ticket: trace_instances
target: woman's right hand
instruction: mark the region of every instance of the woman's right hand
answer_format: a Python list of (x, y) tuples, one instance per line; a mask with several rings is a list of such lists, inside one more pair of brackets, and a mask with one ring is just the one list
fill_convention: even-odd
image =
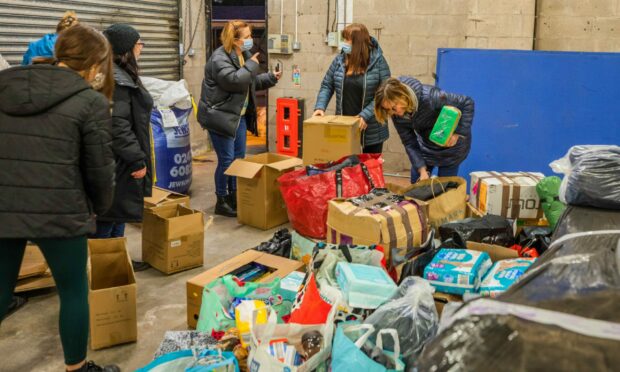
[(145, 177), (146, 175), (147, 169), (145, 166), (143, 169), (136, 171), (132, 173), (131, 174), (133, 178), (137, 179), (141, 179)]
[(325, 114), (324, 110), (317, 109), (319, 110), (315, 110), (312, 116), (324, 116)]

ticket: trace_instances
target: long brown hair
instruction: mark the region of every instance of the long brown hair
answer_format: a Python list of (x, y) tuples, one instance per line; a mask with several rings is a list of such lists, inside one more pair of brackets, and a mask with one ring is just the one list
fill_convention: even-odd
[(240, 20), (230, 20), (225, 26), (221, 34), (220, 39), (227, 53), (231, 53), (233, 49), (235, 40), (240, 38), (241, 34), (241, 30), (245, 28), (250, 28), (251, 33), (251, 26), (244, 21)]
[(351, 40), (352, 48), (351, 53), (346, 56), (346, 68), (347, 74), (364, 74), (370, 62), (370, 54), (372, 45), (369, 32), (365, 25), (358, 23), (352, 23), (344, 28), (341, 33), (343, 39)]
[(79, 24), (79, 21), (77, 15), (74, 11), (68, 11), (66, 12), (65, 12), (62, 18), (57, 25), (56, 29), (56, 33), (59, 33), (69, 28), (78, 24)]
[(390, 113), (382, 106), (384, 101), (402, 104), (405, 108), (405, 112), (413, 113), (417, 111), (418, 107), (418, 99), (414, 92), (412, 92), (410, 88), (396, 78), (388, 78), (380, 85), (375, 94), (375, 105), (374, 110), (377, 121), (382, 124), (386, 123)]
[(76, 72), (85, 72), (96, 66), (99, 66), (99, 71), (103, 76), (101, 89), (99, 89), (108, 99), (112, 98), (114, 87), (114, 83), (112, 63), (112, 52), (110, 44), (103, 34), (95, 29), (89, 26), (79, 24), (71, 27), (60, 33), (55, 45), (55, 58), (37, 58), (32, 62), (36, 64), (56, 64), (61, 62)]

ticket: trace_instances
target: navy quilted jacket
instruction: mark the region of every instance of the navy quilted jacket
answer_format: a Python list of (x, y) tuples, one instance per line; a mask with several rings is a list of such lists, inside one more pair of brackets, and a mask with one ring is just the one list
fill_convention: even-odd
[[(415, 78), (407, 76), (402, 76), (398, 79), (411, 88), (418, 98), (418, 111), (412, 115), (405, 115), (401, 117), (391, 117), (414, 169), (418, 169), (424, 166), (450, 166), (460, 164), (467, 156), (470, 150), (472, 137), (471, 130), (474, 114), (474, 102), (470, 97), (446, 92), (435, 86), (423, 84)], [(454, 106), (461, 110), (462, 115), (455, 132), (462, 136), (454, 147), (448, 148), (440, 147), (429, 141), (429, 136), (443, 106), (446, 105)]]
[[(370, 58), (370, 62), (365, 75), (365, 81), (364, 108), (359, 115), (365, 120), (368, 125), (363, 138), (363, 145), (371, 145), (381, 143), (388, 139), (389, 135), (389, 131), (387, 125), (382, 125), (378, 123), (374, 115), (374, 96), (377, 89), (382, 82), (390, 77), (390, 70), (377, 40), (371, 37), (372, 48)], [(336, 93), (336, 115), (341, 115), (342, 111), (342, 97), (345, 72), (345, 55), (341, 52), (334, 60), (330, 66), (321, 84), (320, 90), (318, 94), (315, 110), (325, 110), (335, 91)]]

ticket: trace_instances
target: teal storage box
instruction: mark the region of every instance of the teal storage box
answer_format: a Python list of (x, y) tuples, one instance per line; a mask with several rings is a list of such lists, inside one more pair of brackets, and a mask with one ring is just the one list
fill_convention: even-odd
[(488, 254), (489, 253), (464, 249), (450, 249), (442, 248), (436, 255), (424, 271), (424, 278), (428, 280), (439, 292), (461, 295), (465, 293), (473, 293), (477, 292), (484, 276), (492, 266), (492, 262)]
[(397, 286), (384, 269), (380, 267), (358, 264), (353, 264), (345, 262), (339, 262), (336, 267), (336, 276), (337, 282), (349, 306), (353, 308), (371, 309), (375, 309), (393, 297), (397, 290)]
[(516, 258), (497, 261), (488, 272), (482, 281), (480, 288), (480, 294), (484, 296), (496, 297), (498, 295), (504, 292), (517, 281), (534, 262), (535, 258)]
[(280, 293), (284, 300), (294, 302), (298, 293), (299, 289), (303, 282), (305, 275), (305, 273), (294, 271), (281, 280), (281, 287)]

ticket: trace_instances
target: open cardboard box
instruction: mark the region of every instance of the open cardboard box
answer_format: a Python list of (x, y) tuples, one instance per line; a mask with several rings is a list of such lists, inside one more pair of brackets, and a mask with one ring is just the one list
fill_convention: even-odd
[(283, 174), (302, 164), (300, 159), (283, 155), (267, 153), (247, 157), (243, 159), (238, 159), (234, 161), (225, 173), (230, 176), (237, 176), (237, 218), (239, 223), (265, 230), (279, 226), (289, 221), (285, 202), (282, 197), (277, 179)]
[(179, 204), (188, 207), (190, 206), (190, 196), (185, 195), (161, 188), (155, 186), (152, 189), (152, 197), (144, 197), (144, 205), (145, 209), (148, 209), (164, 205), (173, 205)]
[[(512, 249), (500, 246), (481, 243), (473, 242), (467, 242), (467, 249), (483, 252), (486, 252), (490, 257), (492, 262), (494, 263), (500, 260), (518, 258), (518, 252)], [(435, 292), (434, 297), (438, 313), (441, 315), (443, 308), (448, 302), (462, 301), (462, 297), (457, 295), (439, 292)]]
[(253, 262), (260, 264), (269, 268), (271, 273), (267, 276), (260, 278), (258, 282), (270, 282), (277, 278), (283, 279), (292, 272), (300, 270), (303, 266), (302, 262), (296, 261), (273, 255), (253, 250), (248, 250), (222, 263), (187, 281), (187, 318), (188, 326), (192, 328), (196, 328), (202, 302), (202, 296), (204, 287), (215, 280)]
[(170, 204), (153, 208), (145, 211), (142, 232), (142, 259), (158, 270), (166, 274), (170, 274), (198, 267), (203, 266), (205, 221), (203, 212), (188, 208), (180, 204)]
[(90, 344), (92, 349), (96, 350), (107, 347), (137, 341), (137, 291), (136, 282), (130, 258), (126, 249), (126, 238), (116, 238), (114, 239), (96, 239), (88, 241), (89, 255), (89, 299), (90, 321)]

